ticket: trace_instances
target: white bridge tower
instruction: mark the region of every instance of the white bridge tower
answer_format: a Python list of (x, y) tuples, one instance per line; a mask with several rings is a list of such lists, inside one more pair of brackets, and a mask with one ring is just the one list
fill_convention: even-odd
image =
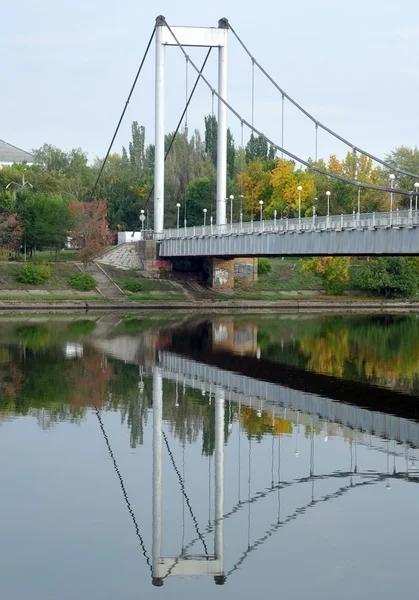
[[(218, 47), (218, 95), (227, 102), (227, 43), (229, 26), (227, 19), (220, 19), (218, 28), (198, 27), (173, 27), (169, 29), (163, 16), (159, 16), (156, 20), (156, 48), (155, 71), (155, 137), (154, 208), (154, 223), (155, 239), (161, 239), (164, 226), (164, 110), (165, 46), (179, 46), (204, 47)], [(219, 97), (218, 102), (218, 134), (217, 157), (217, 185), (216, 222), (218, 226), (226, 223), (227, 160), (227, 107)]]

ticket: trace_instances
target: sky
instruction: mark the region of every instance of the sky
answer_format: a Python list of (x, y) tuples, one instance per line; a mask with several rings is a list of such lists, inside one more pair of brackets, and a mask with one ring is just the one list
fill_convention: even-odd
[[(26, 150), (36, 148), (47, 142), (66, 150), (80, 146), (92, 160), (105, 154), (157, 16), (163, 14), (170, 25), (216, 26), (220, 18), (226, 17), (257, 59), (285, 91), (323, 123), (359, 147), (381, 157), (400, 145), (415, 146), (418, 142), (419, 110), (419, 3), (415, 0), (350, 0), (300, 0), (296, 2), (213, 0), (209, 3), (192, 0), (146, 2), (139, 0), (21, 0), (2, 4), (2, 34), (0, 38), (2, 85), (0, 99), (0, 138)], [(154, 51), (152, 47), (114, 146), (116, 152), (129, 143), (131, 122), (135, 119), (146, 127), (146, 142), (154, 142)], [(228, 100), (239, 113), (251, 120), (251, 61), (230, 33)], [(170, 133), (175, 127), (185, 104), (185, 60), (178, 48), (173, 47), (166, 50), (166, 97), (165, 130)], [(256, 71), (254, 125), (279, 144), (281, 140), (281, 95)], [(287, 103), (285, 113), (284, 146), (304, 159), (314, 156), (315, 126)], [(189, 129), (204, 129), (204, 115), (211, 112), (211, 93), (201, 82), (188, 114)], [(323, 132), (319, 132), (319, 156), (344, 155), (346, 147)], [(217, 57), (214, 49), (208, 64), (207, 77), (217, 85)], [(227, 121), (238, 144), (241, 137), (240, 125), (232, 114)], [(204, 48), (189, 49), (190, 57), (200, 65), (205, 55)], [(189, 70), (189, 86), (194, 79), (194, 72)]]

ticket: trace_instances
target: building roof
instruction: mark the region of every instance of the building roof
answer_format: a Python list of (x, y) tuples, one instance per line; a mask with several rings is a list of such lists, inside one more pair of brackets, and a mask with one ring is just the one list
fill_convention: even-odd
[(21, 162), (34, 163), (34, 157), (32, 154), (14, 146), (0, 139), (0, 164), (5, 163), (23, 163)]

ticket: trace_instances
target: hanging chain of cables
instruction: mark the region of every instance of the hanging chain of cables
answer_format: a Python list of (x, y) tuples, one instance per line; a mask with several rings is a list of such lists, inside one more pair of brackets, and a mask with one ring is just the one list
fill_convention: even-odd
[[(198, 74), (213, 94), (220, 100), (241, 123), (247, 126), (251, 131), (267, 141), (273, 147), (278, 151), (286, 155), (291, 159), (312, 170), (312, 171), (357, 187), (404, 195), (411, 195), (410, 191), (384, 186), (380, 186), (372, 184), (362, 183), (335, 173), (332, 173), (316, 166), (288, 151), (274, 142), (238, 113), (213, 87), (209, 81), (200, 71), (192, 59), (189, 56), (189, 63)], [(173, 31), (165, 20), (165, 24), (172, 36), (176, 44), (179, 48), (186, 58), (188, 56), (184, 48)], [(386, 163), (386, 166), (394, 171), (394, 168)], [(419, 178), (419, 176), (412, 174), (412, 176)]]
[(283, 90), (255, 58), (234, 29), (229, 22), (229, 28), (233, 34), (250, 58), (252, 62), (252, 66), (256, 65), (259, 69), (281, 94), (284, 102), (285, 98), (316, 125), (316, 131), (319, 127), (355, 151), (366, 156), (376, 162), (396, 173), (419, 179), (419, 175), (402, 169), (397, 168), (385, 161), (359, 148), (320, 122)]
[(107, 434), (104, 427), (100, 412), (98, 407), (94, 405), (94, 411), (99, 423), (100, 428), (113, 464), (114, 469), (117, 475), (124, 499), (129, 513), (133, 522), (136, 534), (139, 539), (141, 547), (149, 569), (152, 571), (151, 562), (146, 550), (143, 538), (140, 532), (139, 526), (138, 524), (130, 502), (128, 496), (120, 470), (117, 463)]
[(116, 137), (124, 117), (133, 93), (135, 89), (139, 76), (140, 75), (154, 37), (156, 28), (154, 27), (139, 67), (135, 77), (126, 101), (115, 130), (105, 157), (103, 161), (94, 185), (89, 198), (93, 199), (97, 189), (97, 187), (102, 175), (113, 146)]

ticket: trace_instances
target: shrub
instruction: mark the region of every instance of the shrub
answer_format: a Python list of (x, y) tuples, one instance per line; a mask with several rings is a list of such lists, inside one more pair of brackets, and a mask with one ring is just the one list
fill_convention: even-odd
[(125, 281), (124, 287), (127, 291), (135, 293), (143, 290), (143, 286), (141, 282), (137, 280), (133, 279), (132, 279)]
[(263, 257), (258, 259), (258, 273), (262, 275), (270, 273), (272, 269), (272, 265), (270, 260), (266, 258)]
[(38, 285), (42, 283), (51, 276), (51, 269), (49, 264), (44, 262), (39, 263), (26, 263), (21, 266), (17, 276), (18, 280), (23, 283), (33, 285)]
[(72, 288), (81, 291), (89, 291), (93, 290), (96, 286), (96, 281), (93, 276), (87, 273), (78, 273), (78, 274), (70, 278), (69, 282)]

